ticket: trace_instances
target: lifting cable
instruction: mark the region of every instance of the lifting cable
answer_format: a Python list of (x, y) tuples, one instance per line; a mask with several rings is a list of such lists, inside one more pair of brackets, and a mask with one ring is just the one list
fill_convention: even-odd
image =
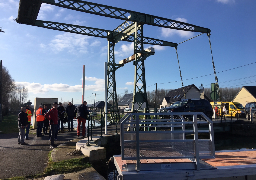
[(207, 34), (207, 35), (209, 39), (210, 51), (211, 51), (212, 61), (213, 68), (215, 77), (216, 84), (218, 84), (218, 80), (216, 72), (214, 63), (212, 50), (210, 37), (210, 33)]
[[(186, 95), (184, 86), (182, 77), (180, 65), (178, 56), (177, 47), (178, 46), (175, 47), (177, 58), (179, 69), (180, 75), (182, 86), (183, 91), (184, 95), (184, 99), (186, 99)], [(181, 44), (188, 41), (193, 39), (205, 33), (202, 33), (186, 40), (179, 43), (180, 44)]]
[(202, 34), (199, 34), (193, 37), (179, 43), (180, 44), (184, 43), (197, 37), (205, 33), (200, 33)]
[(183, 82), (181, 71), (179, 60), (178, 55), (177, 46), (175, 47), (177, 58), (179, 69), (181, 81), (184, 95), (184, 99), (186, 99), (186, 95), (184, 87)]
[[(213, 57), (212, 49), (211, 44), (210, 33), (207, 33), (207, 35), (209, 39), (210, 50), (211, 52), (212, 62), (214, 73), (216, 83), (218, 86), (218, 80), (215, 67)], [(184, 95), (184, 99), (186, 99), (186, 95), (183, 82), (181, 71), (179, 59), (178, 57), (177, 46), (175, 47), (177, 58), (179, 69), (181, 81)], [(200, 36), (205, 33), (200, 33), (202, 34), (199, 34), (193, 37), (179, 43), (180, 44), (181, 44), (188, 41)]]

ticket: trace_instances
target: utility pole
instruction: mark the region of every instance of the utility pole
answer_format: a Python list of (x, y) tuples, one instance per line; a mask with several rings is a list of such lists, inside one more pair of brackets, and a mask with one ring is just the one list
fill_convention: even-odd
[(155, 110), (154, 110), (156, 114), (157, 105), (156, 100), (157, 102), (157, 82), (156, 84), (155, 97)]
[(84, 97), (85, 85), (85, 65), (83, 65), (83, 75), (82, 88), (83, 88), (82, 92), (83, 90), (82, 95), (82, 105), (84, 101)]

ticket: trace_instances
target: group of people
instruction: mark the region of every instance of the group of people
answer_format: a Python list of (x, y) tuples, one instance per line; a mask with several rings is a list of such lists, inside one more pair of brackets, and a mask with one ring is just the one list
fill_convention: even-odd
[[(77, 119), (77, 136), (79, 137), (81, 133), (80, 127), (82, 123), (82, 136), (85, 137), (86, 127), (86, 120), (89, 113), (87, 107), (87, 103), (85, 100), (82, 104), (77, 107), (75, 107), (70, 101), (66, 109), (66, 111), (61, 102), (59, 105), (55, 101), (52, 105), (52, 109), (48, 110), (46, 105), (42, 106), (41, 104), (36, 111), (37, 131), (37, 137), (41, 137), (47, 134), (48, 129), (49, 127), (49, 139), (51, 142), (51, 147), (55, 147), (54, 140), (58, 140), (57, 139), (58, 132), (63, 132), (64, 128), (63, 124), (67, 122), (68, 124), (68, 132), (73, 131), (73, 119)], [(28, 105), (27, 108), (21, 106), (21, 111), (18, 115), (18, 122), (19, 130), (18, 143), (22, 145), (27, 145), (24, 140), (24, 139), (28, 140), (29, 129), (30, 127), (32, 114)], [(44, 134), (42, 134), (42, 129)]]

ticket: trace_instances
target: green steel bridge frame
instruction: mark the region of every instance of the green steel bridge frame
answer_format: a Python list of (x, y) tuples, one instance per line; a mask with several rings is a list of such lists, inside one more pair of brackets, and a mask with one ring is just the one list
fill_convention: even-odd
[[(148, 106), (146, 90), (145, 71), (144, 60), (152, 54), (144, 50), (144, 44), (174, 47), (177, 49), (178, 44), (176, 43), (166, 41), (147, 37), (145, 37), (143, 33), (144, 25), (149, 25), (179, 30), (197, 32), (210, 34), (210, 29), (174, 20), (124, 9), (85, 1), (79, 0), (20, 0), (19, 5), (18, 16), (16, 19), (16, 23), (24, 24), (62, 31), (96, 37), (105, 38), (108, 40), (108, 51), (107, 74), (107, 101), (113, 100), (110, 108), (113, 116), (118, 112), (118, 107), (115, 74), (116, 70), (125, 64), (118, 64), (115, 62), (114, 51), (115, 44), (121, 41), (134, 42), (134, 49), (135, 59), (133, 63), (135, 67), (134, 87), (132, 111), (134, 111), (134, 104), (138, 105), (138, 110), (141, 109), (143, 103), (146, 103), (146, 109), (148, 112)], [(117, 19), (123, 20), (125, 21), (114, 30), (108, 30), (90, 27), (56, 22), (37, 20), (37, 17), (42, 3), (45, 3), (56, 6), (82, 12)], [(142, 87), (138, 85), (142, 83)]]

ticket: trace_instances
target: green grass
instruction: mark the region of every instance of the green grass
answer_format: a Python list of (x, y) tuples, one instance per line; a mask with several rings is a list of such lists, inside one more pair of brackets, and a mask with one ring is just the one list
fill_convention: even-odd
[(3, 133), (10, 133), (19, 132), (18, 125), (18, 116), (16, 115), (7, 115), (9, 116), (4, 116), (2, 122), (0, 122), (0, 131)]
[(87, 158), (76, 158), (68, 160), (57, 162), (53, 162), (51, 158), (51, 151), (48, 156), (49, 157), (48, 164), (43, 174), (39, 174), (32, 176), (21, 177), (17, 177), (9, 178), (8, 180), (24, 180), (29, 178), (31, 179), (44, 177), (59, 174), (65, 174), (79, 171), (93, 166), (85, 159)]
[(69, 173), (78, 171), (91, 167), (91, 164), (84, 158), (76, 158), (74, 159), (57, 162), (54, 162), (50, 160), (49, 160), (47, 168), (45, 169), (44, 176), (52, 175), (56, 174)]

